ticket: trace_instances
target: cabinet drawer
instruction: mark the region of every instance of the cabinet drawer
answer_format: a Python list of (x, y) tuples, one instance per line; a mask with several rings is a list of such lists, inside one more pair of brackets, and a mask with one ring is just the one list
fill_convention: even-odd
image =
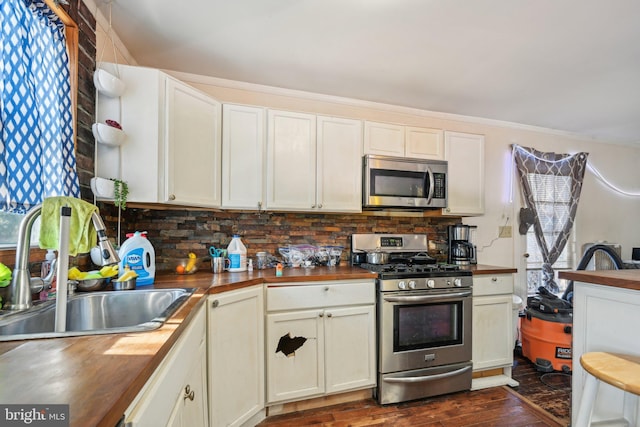
[(276, 284), (270, 285), (267, 289), (267, 311), (292, 310), (297, 310), (310, 308), (365, 304), (373, 304), (375, 300), (375, 286), (373, 281), (360, 281), (350, 282), (338, 281), (316, 282), (307, 282)]
[(514, 285), (512, 274), (505, 274), (501, 275), (491, 275), (473, 276), (473, 296), (508, 294), (512, 294)]

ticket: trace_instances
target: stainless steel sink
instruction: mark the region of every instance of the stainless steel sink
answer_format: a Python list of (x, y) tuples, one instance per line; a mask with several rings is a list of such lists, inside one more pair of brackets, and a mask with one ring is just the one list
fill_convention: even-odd
[(193, 293), (196, 289), (151, 289), (147, 290), (117, 291), (79, 293), (69, 296), (67, 307), (66, 332), (55, 332), (55, 300), (35, 305), (31, 309), (21, 312), (0, 314), (0, 341), (117, 333), (149, 331), (160, 327)]

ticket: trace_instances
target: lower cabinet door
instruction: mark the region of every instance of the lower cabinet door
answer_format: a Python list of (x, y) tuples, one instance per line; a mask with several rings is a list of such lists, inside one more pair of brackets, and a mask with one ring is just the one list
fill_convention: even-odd
[(514, 345), (512, 325), (512, 294), (504, 295), (474, 297), (473, 302), (473, 349), (472, 354), (474, 370), (480, 370), (508, 366), (513, 363), (513, 349)]
[(376, 378), (375, 323), (374, 305), (340, 308), (326, 308), (324, 319), (325, 339), (326, 393), (332, 393), (375, 385)]
[(263, 286), (252, 287), (210, 296), (208, 302), (209, 373), (210, 421), (211, 427), (226, 426), (241, 426), (264, 409), (264, 305)]
[(206, 351), (204, 340), (200, 345), (198, 352), (197, 362), (193, 364), (186, 380), (183, 388), (176, 401), (168, 422), (166, 426), (173, 427), (204, 427), (208, 426), (206, 386)]
[(324, 355), (323, 322), (324, 310), (319, 309), (271, 314), (267, 314), (267, 399), (269, 403), (286, 401), (320, 394), (324, 393)]

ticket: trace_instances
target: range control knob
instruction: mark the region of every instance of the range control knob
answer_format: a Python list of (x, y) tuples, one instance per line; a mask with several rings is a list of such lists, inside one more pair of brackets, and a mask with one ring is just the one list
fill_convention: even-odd
[(463, 286), (462, 285), (462, 279), (460, 278), (455, 278), (454, 281), (454, 286), (459, 287)]
[(415, 289), (416, 287), (416, 282), (414, 280), (410, 280), (408, 284), (409, 288), (411, 289)]
[(427, 287), (430, 288), (435, 288), (435, 280), (433, 279), (428, 279), (427, 282)]
[(398, 288), (401, 289), (406, 289), (406, 283), (404, 281), (400, 281), (399, 283), (398, 281)]

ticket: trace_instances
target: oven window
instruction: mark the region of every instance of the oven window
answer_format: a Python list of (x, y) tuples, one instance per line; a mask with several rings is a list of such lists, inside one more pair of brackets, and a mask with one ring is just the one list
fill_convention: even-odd
[(422, 172), (414, 172), (379, 169), (372, 169), (370, 178), (371, 186), (371, 196), (411, 197), (422, 198), (426, 197), (429, 189), (424, 187), (427, 180), (426, 173)]
[(441, 303), (412, 305), (402, 305), (394, 306), (394, 352), (462, 344), (462, 301)]

